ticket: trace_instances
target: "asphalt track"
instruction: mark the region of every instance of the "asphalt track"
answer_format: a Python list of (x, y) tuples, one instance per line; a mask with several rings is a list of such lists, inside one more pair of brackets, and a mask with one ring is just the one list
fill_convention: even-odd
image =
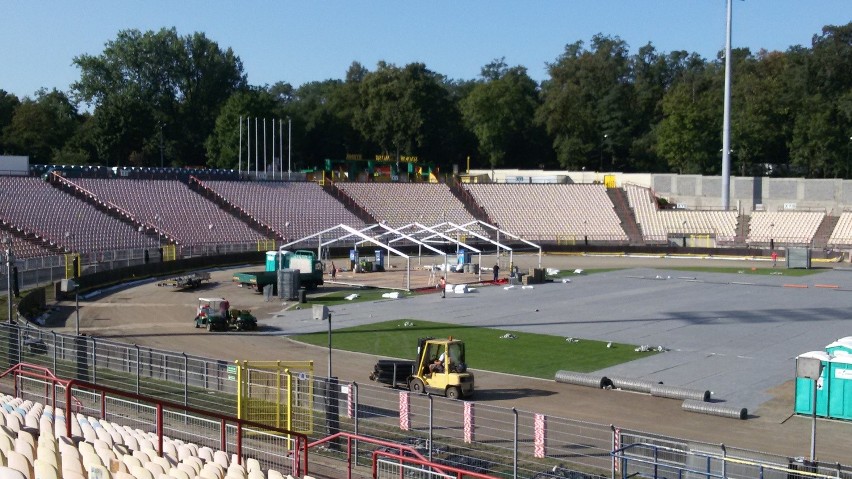
[[(674, 436), (793, 456), (806, 455), (810, 440), (809, 419), (792, 416), (794, 357), (803, 352), (822, 349), (833, 340), (852, 334), (848, 313), (852, 288), (852, 271), (834, 269), (802, 277), (684, 272), (666, 268), (699, 264), (703, 266), (768, 267), (766, 261), (701, 259), (545, 256), (542, 266), (558, 268), (626, 268), (615, 271), (571, 276), (571, 283), (549, 283), (528, 289), (488, 286), (466, 295), (425, 294), (405, 299), (333, 306), (333, 329), (403, 318), (438, 321), (581, 338), (664, 347), (668, 351), (603, 370), (599, 374), (647, 379), (671, 385), (712, 391), (714, 399), (738, 408), (747, 407), (752, 416), (747, 422), (682, 412), (679, 401), (654, 398), (643, 395), (570, 386), (549, 381), (477, 372), (478, 399), (502, 406), (627, 427)], [(229, 272), (216, 272), (212, 277), (220, 283), (193, 293), (171, 292), (150, 284), (124, 289), (81, 303), (81, 331), (128, 342), (225, 359), (314, 359), (318, 371), (325, 371), (327, 350), (289, 341), (287, 335), (325, 330), (328, 325), (313, 320), (309, 309), (295, 309), (276, 301), (264, 303), (261, 295), (254, 295), (229, 283)], [(234, 307), (252, 307), (263, 329), (257, 334), (206, 334), (191, 327), (197, 296), (227, 296)], [(821, 420), (817, 457), (845, 462), (852, 433), (852, 424)], [(335, 351), (333, 358), (335, 376), (365, 381), (375, 357)], [(521, 267), (533, 266), (536, 256), (514, 258)], [(64, 328), (74, 329), (70, 313)]]

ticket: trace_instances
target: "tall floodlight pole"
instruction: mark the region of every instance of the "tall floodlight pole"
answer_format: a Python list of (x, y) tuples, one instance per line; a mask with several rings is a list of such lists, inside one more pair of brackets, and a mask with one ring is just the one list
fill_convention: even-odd
[(239, 143), (238, 152), (239, 150), (238, 157), (238, 174), (242, 173), (241, 172), (242, 149), (242, 132), (243, 128), (242, 120), (242, 116), (240, 116), (239, 119)]
[(292, 131), (291, 127), (292, 123), (290, 117), (288, 117), (288, 180), (290, 180), (291, 174), (291, 147)]
[(251, 127), (251, 122), (250, 117), (246, 117), (247, 123), (246, 127), (247, 143), (247, 176), (249, 175), (251, 168), (251, 133), (250, 135), (251, 130), (250, 125)]
[(255, 119), (255, 180), (258, 176), (258, 161), (259, 157), (258, 132), (258, 126), (259, 124), (257, 116)]
[(280, 176), (283, 180), (283, 122), (280, 118), (279, 121), (279, 155), (281, 156), (279, 164), (280, 172)]
[(163, 124), (161, 121), (159, 124), (159, 135), (160, 159), (160, 163), (161, 163), (160, 167), (163, 168), (164, 166), (164, 154), (163, 131)]
[(267, 166), (267, 141), (266, 134), (267, 130), (266, 125), (266, 118), (264, 118), (263, 125), (263, 141), (264, 149), (263, 147), (264, 171), (264, 179), (266, 176), (268, 167)]
[(732, 20), (732, 0), (727, 0), (725, 64), (724, 99), (723, 128), (722, 163), (722, 206), (724, 210), (728, 210), (730, 206), (730, 123), (731, 105), (732, 53), (731, 42)]
[(11, 237), (4, 237), (2, 242), (5, 247), (6, 270), (7, 280), (7, 293), (8, 321), (11, 325), (13, 318), (13, 310), (12, 287), (13, 278), (12, 277), (12, 242)]
[(271, 156), (272, 160), (272, 174), (273, 172), (272, 178), (274, 181), (276, 174), (275, 176), (276, 171), (275, 164), (275, 118), (272, 118), (271, 133), (271, 144), (272, 152)]

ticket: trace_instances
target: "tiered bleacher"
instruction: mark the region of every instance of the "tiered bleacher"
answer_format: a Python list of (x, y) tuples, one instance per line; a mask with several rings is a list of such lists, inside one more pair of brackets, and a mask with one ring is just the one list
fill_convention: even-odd
[(593, 184), (566, 185), (562, 184), (470, 184), (465, 186), (477, 202), (502, 229), (528, 239), (543, 240), (555, 240), (562, 236), (587, 237), (591, 240), (624, 242), (628, 239), (604, 186)]
[(751, 217), (747, 242), (752, 243), (770, 243), (770, 241), (792, 244), (810, 244), (813, 240), (816, 233), (826, 214), (820, 211), (754, 211)]
[(158, 454), (156, 434), (113, 422), (77, 413), (71, 418), (72, 436), (66, 436), (65, 411), (3, 394), (0, 399), (0, 479), (260, 479), (281, 479), (288, 477), (273, 469), (263, 471), (258, 460), (250, 458), (240, 465), (235, 455), (175, 439), (164, 437), (162, 452)]
[[(12, 249), (15, 257), (24, 259), (29, 258), (56, 254), (50, 250), (43, 240), (33, 238), (28, 240), (16, 236), (6, 231), (0, 230), (0, 238), (7, 237), (11, 239)], [(0, 251), (6, 248), (0, 244)]]
[(847, 247), (852, 245), (852, 212), (844, 211), (841, 214), (829, 239), (828, 244), (830, 246), (836, 246)]
[(634, 211), (636, 218), (646, 242), (653, 243), (663, 243), (667, 241), (669, 235), (713, 235), (717, 241), (733, 242), (735, 238), (738, 219), (737, 211), (675, 209), (671, 210), (659, 210), (653, 196), (648, 188), (628, 184), (625, 188), (629, 204)]
[(255, 242), (263, 237), (247, 225), (202, 196), (192, 191), (183, 182), (172, 180), (105, 179), (83, 178), (74, 178), (69, 181), (102, 199), (115, 204), (133, 214), (138, 221), (152, 225), (166, 232), (180, 244), (190, 245), (216, 243), (234, 243)]
[(49, 243), (57, 245), (66, 251), (84, 253), (99, 251), (139, 248), (147, 239), (132, 226), (108, 215), (89, 204), (83, 202), (71, 195), (57, 189), (39, 178), (31, 177), (8, 177), (0, 177), (0, 218), (7, 227), (15, 228)]
[(465, 208), (445, 184), (413, 183), (353, 183), (341, 182), (336, 185), (371, 214), (378, 221), (396, 228), (415, 222), (428, 225), (450, 222), (460, 225), (469, 223), (476, 220)]
[(206, 181), (202, 183), (210, 188), (232, 204), (254, 217), (261, 222), (270, 226), (289, 240), (298, 239), (337, 225), (343, 223), (358, 229), (363, 228), (364, 224), (359, 218), (344, 208), (342, 204), (328, 194), (318, 184), (303, 182), (252, 182)]

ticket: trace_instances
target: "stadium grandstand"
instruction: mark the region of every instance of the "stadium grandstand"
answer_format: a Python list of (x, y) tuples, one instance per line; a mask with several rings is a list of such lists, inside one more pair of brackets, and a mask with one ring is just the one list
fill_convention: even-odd
[(826, 207), (788, 208), (789, 203), (772, 211), (760, 204), (753, 211), (723, 210), (717, 207), (688, 207), (668, 197), (667, 208), (660, 207), (660, 195), (651, 188), (626, 181), (620, 186), (597, 183), (529, 184), (489, 183), (370, 183), (319, 181), (249, 181), (213, 170), (196, 175), (164, 169), (129, 169), (127, 174), (100, 168), (75, 168), (70, 170), (33, 166), (31, 176), (0, 176), (0, 226), (12, 239), (17, 258), (31, 258), (58, 254), (148, 249), (171, 244), (190, 251), (198, 245), (219, 245), (219, 253), (234, 244), (250, 249), (268, 241), (288, 242), (343, 223), (358, 229), (381, 222), (397, 228), (411, 223), (432, 224), (447, 222), (466, 224), (476, 221), (493, 224), (522, 238), (553, 246), (644, 247), (684, 247), (683, 238), (705, 238), (688, 244), (697, 247), (748, 248), (792, 245), (842, 249), (852, 245), (852, 212), (834, 216), (829, 211), (842, 210), (842, 203)]
[[(852, 247), (852, 211), (836, 217), (822, 208), (723, 210), (713, 206), (660, 208), (660, 197), (650, 185), (589, 183), (535, 184), (463, 183), (366, 183), (291, 181), (253, 181), (222, 172), (179, 173), (168, 169), (129, 170), (127, 174), (96, 168), (73, 169), (71, 175), (39, 168), (29, 176), (0, 177), (0, 236), (11, 238), (10, 248), (25, 271), (31, 260), (66, 253), (97, 253), (82, 262), (103, 262), (106, 252), (180, 246), (180, 256), (191, 257), (196, 245), (214, 245), (213, 254), (248, 251), (254, 254), (343, 223), (359, 228), (382, 222), (395, 228), (416, 222), (491, 223), (554, 250), (581, 251), (591, 246), (602, 250), (681, 251), (687, 237), (707, 237), (713, 241), (688, 244), (719, 253), (792, 245), (816, 246), (821, 239), (838, 248)], [(450, 433), (444, 441), (469, 445), (450, 465), (435, 464), (422, 454), (422, 443), (404, 443), (413, 436), (395, 438), (402, 444), (379, 441), (355, 434), (309, 438), (300, 430), (264, 429), (244, 420), (213, 412), (223, 410), (222, 397), (234, 401), (233, 363), (148, 348), (147, 359), (138, 346), (26, 328), (11, 323), (0, 326), (0, 359), (15, 376), (15, 395), (0, 395), (0, 479), (283, 479), (288, 476), (310, 478), (308, 449), (316, 461), (336, 461), (324, 477), (343, 477), (341, 462), (350, 458), (349, 440), (358, 437), (362, 460), (378, 462), (382, 453), (392, 456), (385, 464), (398, 467), (380, 477), (403, 477), (402, 461), (413, 461), (408, 472), (434, 468), (432, 477), (463, 476), (452, 464), (477, 472), (469, 477), (488, 478), (486, 465), (514, 455), (517, 478), (519, 443), (525, 459), (523, 477), (532, 477), (545, 466), (555, 472), (561, 465), (533, 461), (539, 447), (537, 431), (585, 430), (588, 454), (570, 458), (585, 467), (610, 472), (615, 452), (612, 426), (550, 419), (545, 429), (543, 416), (476, 405), (484, 415), (498, 417), (500, 439), (479, 450), (462, 439), (469, 431), (460, 428), (474, 408), (452, 415), (436, 428)], [(328, 377), (328, 383), (317, 380), (317, 401), (328, 399), (329, 409), (316, 411), (339, 413), (338, 431), (359, 420), (358, 387), (368, 399), (375, 391), (366, 386), (343, 385)], [(369, 408), (371, 416), (390, 411), (389, 419), (376, 421), (383, 432), (409, 412), (398, 391), (392, 390), (389, 403)], [(671, 473), (710, 476), (711, 458), (678, 451), (685, 463)], [(54, 377), (47, 367), (69, 378), (101, 374), (100, 382), (127, 380), (116, 387)], [(515, 417), (514, 452), (506, 446), (506, 427)], [(116, 270), (144, 256), (115, 255)], [(562, 451), (577, 444), (554, 439), (547, 447)], [(763, 476), (763, 465), (748, 464), (748, 477)], [(192, 396), (209, 402), (204, 411), (188, 405)], [(146, 397), (137, 392), (145, 384), (163, 388)], [(53, 283), (64, 274), (51, 274), (32, 284)], [(709, 465), (707, 471), (690, 470), (703, 460)], [(603, 476), (578, 472), (573, 477), (588, 479)], [(37, 367), (22, 365), (21, 359), (43, 362)], [(184, 399), (184, 404), (169, 403), (163, 397)], [(440, 454), (429, 443), (426, 455)], [(419, 418), (428, 417), (422, 403)], [(648, 438), (636, 438), (637, 449)], [(509, 477), (504, 463), (501, 477)]]

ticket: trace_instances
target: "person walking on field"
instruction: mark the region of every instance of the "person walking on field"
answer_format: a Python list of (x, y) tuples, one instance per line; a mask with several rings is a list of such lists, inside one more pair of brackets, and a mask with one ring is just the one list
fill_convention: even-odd
[(442, 298), (445, 298), (446, 290), (446, 281), (445, 276), (442, 276), (440, 280), (439, 286), (441, 289), (442, 294)]
[(499, 264), (495, 263), (495, 264), (493, 268), (493, 281), (496, 282), (498, 281), (499, 269)]

